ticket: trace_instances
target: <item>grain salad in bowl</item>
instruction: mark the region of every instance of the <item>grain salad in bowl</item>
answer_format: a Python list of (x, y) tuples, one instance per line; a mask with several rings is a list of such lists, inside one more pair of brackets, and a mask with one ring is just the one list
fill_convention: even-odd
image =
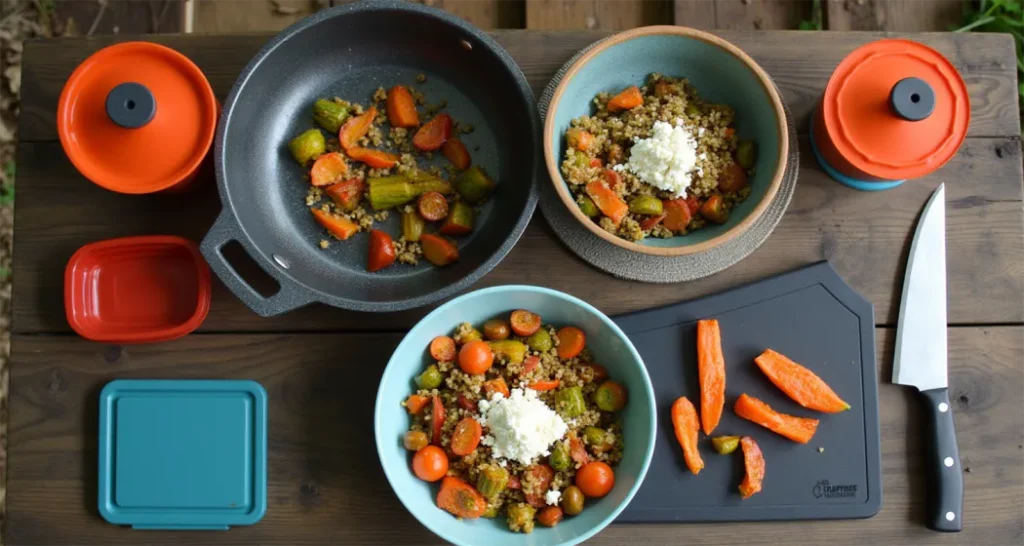
[(410, 416), (409, 430), (402, 437), (404, 447), (411, 452), (411, 471), (421, 480), (440, 483), (436, 506), (461, 519), (500, 518), (513, 532), (532, 533), (536, 525), (555, 527), (563, 518), (576, 516), (585, 510), (587, 499), (598, 499), (608, 494), (615, 484), (614, 466), (622, 459), (622, 426), (617, 414), (627, 405), (627, 390), (596, 363), (586, 344), (586, 334), (576, 326), (543, 324), (541, 316), (523, 309), (486, 321), (480, 329), (469, 323), (460, 323), (451, 334), (435, 337), (428, 346), (431, 364), (415, 378), (417, 389), (402, 402)]
[(686, 80), (652, 73), (642, 87), (630, 86), (615, 95), (600, 93), (594, 98), (595, 114), (575, 118), (565, 133), (566, 152), (561, 171), (580, 210), (606, 231), (624, 239), (636, 241), (649, 237), (667, 238), (701, 229), (708, 223), (724, 225), (733, 206), (750, 196), (749, 178), (753, 173), (757, 151), (756, 142), (737, 138), (734, 126), (735, 112), (730, 106), (703, 101)]
[(469, 292), (434, 309), (404, 336), (387, 363), (379, 384), (374, 414), (374, 434), (382, 468), (397, 498), (419, 522), (447, 542), (461, 546), (499, 544), (510, 546), (572, 546), (593, 536), (614, 520), (638, 491), (652, 460), (657, 426), (654, 391), (642, 359), (628, 337), (601, 311), (568, 294), (536, 286), (502, 285)]

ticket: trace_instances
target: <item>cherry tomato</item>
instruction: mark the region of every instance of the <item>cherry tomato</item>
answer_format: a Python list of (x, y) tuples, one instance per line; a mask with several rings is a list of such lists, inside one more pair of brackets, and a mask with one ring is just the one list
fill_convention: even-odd
[(443, 478), (447, 473), (449, 466), (448, 458), (443, 449), (433, 445), (429, 445), (422, 448), (415, 453), (412, 463), (414, 474), (422, 480), (429, 482), (435, 482)]
[(686, 201), (682, 199), (674, 199), (663, 201), (665, 216), (663, 223), (664, 227), (674, 232), (679, 232), (685, 230), (693, 217)]
[(371, 272), (376, 272), (391, 265), (395, 262), (396, 256), (395, 250), (392, 238), (387, 233), (374, 229), (370, 231), (369, 253), (367, 269)]
[(456, 354), (456, 346), (453, 338), (446, 336), (437, 336), (430, 342), (429, 350), (431, 357), (440, 362), (451, 362), (455, 360)]
[(504, 340), (508, 338), (510, 334), (510, 327), (508, 322), (500, 319), (493, 319), (486, 322), (483, 327), (484, 335), (490, 340)]
[(607, 464), (600, 461), (593, 461), (588, 463), (579, 469), (575, 477), (575, 484), (583, 492), (585, 496), (593, 498), (599, 498), (604, 496), (610, 492), (614, 486), (615, 479), (613, 469)]
[(548, 506), (540, 511), (539, 512), (536, 517), (538, 523), (547, 527), (555, 527), (563, 518), (563, 512), (561, 508), (557, 506)]
[(418, 210), (420, 214), (425, 220), (432, 221), (438, 221), (443, 219), (447, 216), (449, 207), (446, 199), (441, 193), (432, 191), (422, 194), (418, 201)]
[(745, 170), (737, 163), (734, 161), (728, 164), (720, 174), (718, 180), (718, 189), (725, 193), (736, 192), (747, 186), (747, 175)]
[(472, 341), (462, 346), (459, 355), (459, 364), (461, 369), (465, 372), (472, 375), (480, 375), (485, 373), (490, 369), (493, 362), (494, 356), (493, 352), (486, 342), (480, 341)]
[(529, 488), (529, 492), (524, 490), (524, 495), (527, 502), (536, 508), (541, 508), (546, 506), (545, 496), (555, 475), (555, 471), (549, 466), (545, 464), (540, 464), (529, 467), (526, 471), (528, 484), (523, 485)]
[(557, 331), (556, 335), (559, 341), (557, 352), (558, 356), (563, 359), (570, 359), (579, 355), (582, 351), (585, 345), (585, 333), (577, 327), (568, 326), (562, 328)]
[(314, 163), (310, 172), (310, 176), (311, 184), (315, 186), (322, 186), (331, 185), (342, 182), (344, 178), (348, 173), (349, 168), (342, 154), (337, 152), (332, 152), (321, 155)]
[(512, 330), (519, 336), (530, 336), (541, 328), (541, 316), (526, 310), (516, 310), (511, 314), (510, 321)]

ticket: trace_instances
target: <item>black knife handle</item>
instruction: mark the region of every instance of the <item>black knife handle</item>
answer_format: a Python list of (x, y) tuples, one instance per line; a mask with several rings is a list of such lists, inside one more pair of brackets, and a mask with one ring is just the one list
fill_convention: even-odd
[(933, 530), (947, 532), (959, 532), (962, 528), (963, 494), (963, 474), (958, 449), (951, 406), (946, 388), (921, 391), (926, 404), (928, 442), (929, 446), (925, 465), (928, 472), (929, 503), (927, 515), (928, 525)]

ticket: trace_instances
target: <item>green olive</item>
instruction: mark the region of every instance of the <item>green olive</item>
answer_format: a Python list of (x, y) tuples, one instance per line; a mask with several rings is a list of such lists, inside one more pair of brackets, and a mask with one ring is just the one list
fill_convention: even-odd
[(743, 169), (748, 170), (753, 168), (756, 161), (757, 153), (757, 147), (755, 142), (750, 140), (739, 140), (735, 154), (736, 161)]
[(576, 485), (572, 485), (565, 488), (562, 493), (561, 502), (561, 507), (566, 515), (575, 516), (582, 512), (584, 505), (584, 496), (581, 490)]
[(629, 210), (634, 213), (651, 216), (656, 216), (661, 214), (665, 211), (661, 200), (653, 196), (647, 195), (641, 195), (633, 198), (629, 204)]
[(403, 443), (405, 448), (410, 451), (415, 452), (429, 444), (429, 439), (426, 433), (419, 431), (407, 431), (403, 438)]
[(415, 379), (417, 384), (421, 389), (434, 389), (440, 386), (443, 378), (440, 371), (436, 365), (431, 365), (419, 376)]
[(531, 350), (541, 352), (548, 352), (552, 347), (552, 342), (551, 337), (548, 331), (542, 327), (542, 328), (528, 337), (527, 343)]

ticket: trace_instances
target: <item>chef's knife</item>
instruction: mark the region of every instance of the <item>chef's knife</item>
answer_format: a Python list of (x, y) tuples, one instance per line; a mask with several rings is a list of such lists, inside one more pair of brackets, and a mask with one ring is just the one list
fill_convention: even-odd
[(928, 481), (929, 491), (928, 526), (937, 531), (956, 532), (962, 529), (963, 479), (947, 385), (945, 200), (943, 184), (932, 195), (925, 207), (914, 236), (906, 269), (897, 331), (893, 373), (893, 383), (912, 386), (919, 390), (926, 407), (929, 447), (925, 464), (930, 474)]

